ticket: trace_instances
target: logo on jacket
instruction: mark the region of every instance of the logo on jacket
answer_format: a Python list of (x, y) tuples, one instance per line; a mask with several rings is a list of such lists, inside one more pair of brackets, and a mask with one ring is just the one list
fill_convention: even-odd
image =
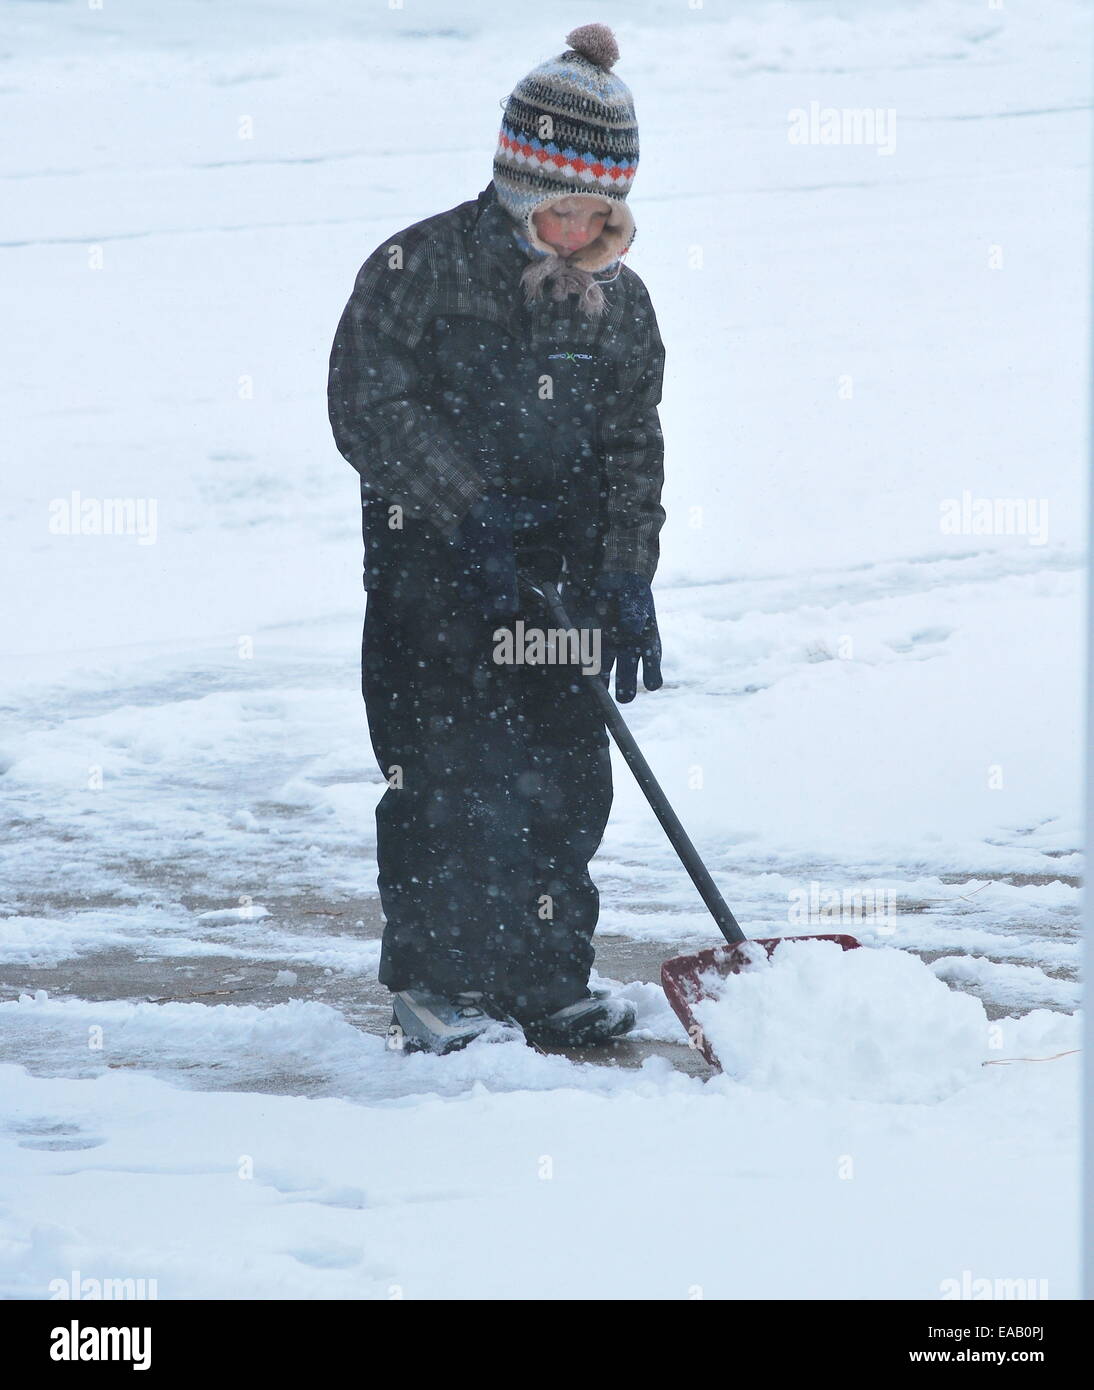
[(548, 360), (586, 361), (593, 360), (593, 356), (590, 354), (567, 352), (549, 354)]

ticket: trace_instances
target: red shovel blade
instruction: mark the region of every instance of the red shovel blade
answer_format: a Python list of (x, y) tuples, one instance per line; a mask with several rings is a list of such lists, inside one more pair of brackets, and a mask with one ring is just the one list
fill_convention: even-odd
[(720, 1070), (720, 1065), (704, 1032), (692, 1013), (692, 1006), (709, 995), (700, 982), (700, 977), (712, 972), (723, 977), (740, 972), (749, 962), (742, 949), (752, 945), (763, 947), (769, 958), (776, 947), (786, 941), (818, 940), (837, 942), (846, 950), (857, 948), (862, 944), (846, 933), (797, 937), (758, 939), (706, 949), (692, 955), (673, 958), (663, 963), (661, 969), (662, 984), (670, 1004), (686, 1030), (691, 1046), (699, 1050), (709, 1064)]

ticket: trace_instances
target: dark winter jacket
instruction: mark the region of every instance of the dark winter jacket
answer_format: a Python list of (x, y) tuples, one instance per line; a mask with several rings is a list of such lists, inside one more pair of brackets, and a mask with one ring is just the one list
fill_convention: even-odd
[(452, 535), (471, 506), (489, 488), (558, 501), (564, 510), (558, 541), (577, 580), (604, 570), (630, 570), (652, 579), (659, 555), (663, 445), (657, 413), (665, 355), (652, 306), (640, 278), (626, 266), (604, 290), (607, 306), (600, 319), (586, 316), (575, 297), (526, 304), (519, 276), (528, 263), (491, 183), (480, 196), (390, 237), (364, 262), (339, 324), (330, 360), (329, 414), (338, 448), (360, 474), (364, 518), (366, 587), (383, 586), (414, 552), (414, 532)]

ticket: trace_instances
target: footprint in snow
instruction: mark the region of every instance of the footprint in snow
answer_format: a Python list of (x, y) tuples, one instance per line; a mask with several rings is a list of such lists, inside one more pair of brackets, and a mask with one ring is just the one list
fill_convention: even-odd
[(359, 1249), (346, 1246), (332, 1246), (307, 1249), (289, 1250), (284, 1252), (300, 1263), (314, 1268), (327, 1269), (347, 1269), (360, 1264), (363, 1252)]
[(78, 1125), (68, 1122), (41, 1118), (10, 1125), (11, 1132), (25, 1136), (18, 1141), (18, 1146), (25, 1149), (52, 1151), (71, 1151), (88, 1149), (100, 1146), (106, 1142), (104, 1138), (82, 1134)]
[(907, 640), (893, 641), (888, 644), (892, 650), (901, 653), (913, 652), (918, 647), (938, 644), (946, 641), (953, 634), (953, 629), (942, 627), (933, 627), (918, 630), (912, 633)]

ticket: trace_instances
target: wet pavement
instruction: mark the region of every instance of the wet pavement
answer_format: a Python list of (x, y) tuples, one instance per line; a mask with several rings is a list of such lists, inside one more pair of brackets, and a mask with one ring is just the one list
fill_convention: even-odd
[[(295, 928), (312, 940), (318, 935), (333, 942), (342, 937), (379, 941), (383, 927), (378, 897), (364, 897), (349, 904), (262, 900), (271, 916), (249, 924), (249, 938), (245, 956), (226, 941), (223, 954), (152, 954), (149, 946), (167, 946), (164, 936), (149, 936), (130, 949), (115, 947), (83, 954), (50, 967), (0, 964), (0, 1002), (44, 989), (53, 999), (76, 998), (91, 1002), (114, 1001), (162, 1003), (175, 1002), (272, 1006), (298, 998), (336, 1008), (348, 1022), (368, 1033), (385, 1035), (391, 1018), (390, 995), (373, 974), (345, 973), (322, 965), (262, 956), (254, 950), (255, 930), (267, 922), (282, 934)], [(596, 968), (601, 975), (626, 983), (634, 981), (659, 982), (661, 961), (682, 952), (680, 946), (598, 933)], [(648, 1056), (666, 1057), (674, 1067), (689, 1074), (708, 1075), (711, 1069), (688, 1043), (681, 1028), (681, 1043), (624, 1039), (596, 1048), (557, 1050), (573, 1060), (637, 1069)], [(270, 1077), (270, 1091), (299, 1090), (291, 1078)], [(194, 901), (188, 905), (198, 912), (220, 908), (223, 903)], [(0, 1062), (21, 1060), (0, 1041)], [(75, 905), (56, 898), (49, 907), (71, 910)], [(287, 969), (296, 979), (290, 985), (283, 982)]]

